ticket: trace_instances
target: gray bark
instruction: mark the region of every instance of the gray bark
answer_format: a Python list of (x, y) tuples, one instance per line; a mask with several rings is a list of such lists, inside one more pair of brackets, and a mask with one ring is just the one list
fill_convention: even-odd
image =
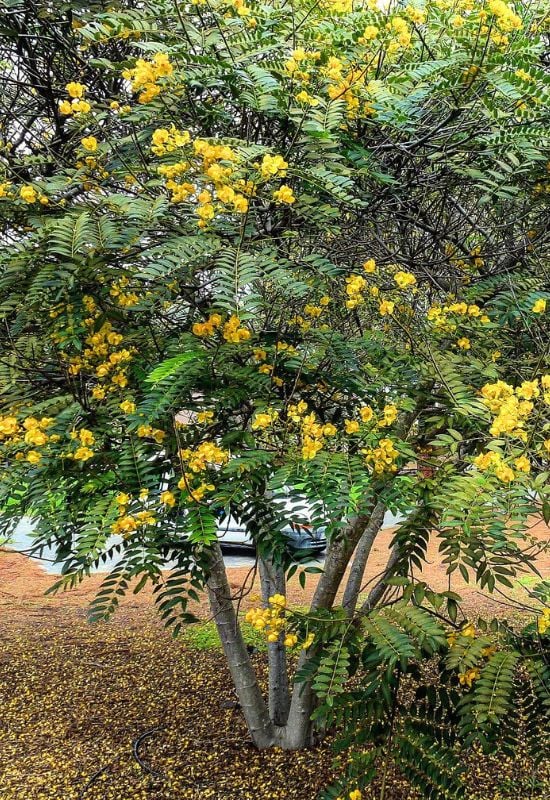
[[(268, 643), (269, 702), (269, 714), (271, 719), (276, 726), (284, 726), (287, 721), (290, 705), (290, 700), (286, 649), (283, 640), (285, 636), (281, 635), (276, 643)], [(267, 606), (268, 598), (276, 593), (286, 595), (286, 584), (284, 570), (280, 565), (275, 565), (267, 559), (260, 558), (259, 564), (263, 603)]]
[[(350, 520), (338, 538), (332, 541), (327, 552), (324, 571), (321, 575), (309, 609), (330, 609), (334, 602), (337, 592), (350, 559), (371, 516), (367, 515), (358, 515)], [(298, 749), (309, 746), (313, 743), (313, 727), (311, 721), (311, 715), (314, 709), (315, 698), (310, 682), (298, 683), (294, 683), (287, 724), (284, 729), (278, 732), (278, 743), (284, 749)], [(308, 662), (315, 650), (313, 645), (312, 650), (301, 654), (297, 667), (298, 671)]]
[(374, 507), (368, 523), (363, 532), (357, 546), (347, 582), (343, 598), (343, 605), (347, 612), (349, 617), (352, 617), (355, 611), (362, 583), (366, 565), (375, 539), (383, 523), (386, 507), (385, 502), (379, 501)]
[(324, 570), (320, 577), (311, 605), (311, 611), (319, 608), (330, 609), (334, 602), (339, 587), (350, 559), (362, 535), (370, 520), (371, 514), (360, 514), (352, 518), (346, 525), (337, 538), (331, 541), (326, 556)]
[(244, 642), (231, 597), (230, 589), (220, 547), (217, 541), (212, 547), (212, 556), (210, 566), (210, 576), (207, 583), (210, 605), (240, 704), (253, 742), (260, 750), (275, 745), (275, 727), (270, 719), (267, 707), (258, 685), (257, 678)]

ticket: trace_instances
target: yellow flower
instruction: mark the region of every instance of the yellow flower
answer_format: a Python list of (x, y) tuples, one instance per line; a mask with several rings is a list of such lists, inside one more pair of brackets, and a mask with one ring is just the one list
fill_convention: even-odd
[(532, 308), (533, 313), (541, 314), (545, 312), (546, 310), (547, 303), (546, 299), (540, 298), (535, 301), (535, 302)]
[(152, 435), (153, 430), (151, 425), (143, 424), (138, 427), (136, 432), (138, 437), (142, 438), (146, 438)]
[(467, 685), (470, 689), (475, 680), (479, 677), (480, 673), (479, 668), (473, 668), (468, 670), (464, 673), (459, 673), (458, 677), (461, 685)]
[(300, 103), (314, 107), (319, 104), (319, 100), (310, 95), (307, 91), (303, 90), (294, 97)]
[(261, 174), (264, 179), (269, 179), (276, 176), (284, 176), (288, 167), (288, 163), (284, 160), (282, 156), (278, 155), (273, 156), (269, 155), (265, 155), (260, 166), (260, 170)]
[(88, 447), (84, 446), (78, 448), (75, 452), (73, 456), (75, 460), (87, 461), (94, 456), (94, 451)]
[(381, 316), (391, 315), (394, 313), (395, 303), (392, 301), (386, 300), (380, 301), (379, 310)]
[(358, 789), (354, 789), (356, 790), (351, 791), (349, 795), (349, 800), (362, 800), (362, 792)]
[(74, 109), (71, 103), (67, 99), (59, 102), (58, 108), (60, 113), (65, 116), (68, 116), (72, 114)]
[(359, 39), (359, 43), (363, 44), (367, 41), (374, 40), (378, 35), (380, 29), (376, 26), (372, 25), (368, 25), (365, 29), (363, 33), (361, 38)]
[(387, 427), (393, 424), (397, 418), (398, 414), (398, 408), (393, 404), (387, 404), (383, 410), (383, 418), (378, 423), (378, 427)]
[(357, 433), (360, 429), (359, 422), (355, 420), (346, 420), (344, 421), (346, 433), (351, 434)]
[(264, 413), (257, 413), (251, 425), (251, 430), (262, 430), (268, 427), (277, 419), (278, 415), (278, 411), (274, 409), (269, 409)]
[(457, 346), (461, 349), (468, 350), (471, 348), (471, 344), (469, 338), (465, 337), (461, 337), (457, 342)]
[(81, 144), (84, 149), (90, 152), (96, 152), (98, 144), (97, 140), (94, 136), (90, 136), (85, 138), (81, 139)]
[(540, 396), (540, 392), (537, 379), (530, 381), (523, 381), (521, 385), (515, 389), (515, 393), (517, 396), (525, 400), (531, 400)]
[(370, 406), (364, 406), (359, 409), (359, 413), (363, 422), (366, 423), (370, 422), (372, 420), (374, 413)]
[(78, 436), (80, 440), (81, 444), (86, 446), (94, 444), (95, 438), (93, 432), (86, 429), (82, 429), (78, 432)]
[(276, 202), (289, 205), (293, 204), (296, 200), (292, 188), (286, 185), (282, 185), (278, 190), (274, 191), (273, 196)]
[(136, 408), (136, 403), (130, 400), (126, 400), (121, 402), (119, 406), (122, 411), (127, 414), (131, 414), (135, 412)]
[(416, 280), (415, 276), (408, 272), (400, 271), (395, 274), (394, 279), (398, 287), (402, 289), (405, 289), (412, 285), (416, 284)]
[(548, 608), (543, 609), (541, 616), (538, 618), (537, 627), (539, 634), (544, 635), (550, 627), (550, 607), (546, 607)]
[(38, 451), (32, 450), (27, 453), (27, 461), (32, 464), (34, 465), (38, 464), (41, 459), (41, 455)]
[(26, 185), (21, 187), (19, 192), (21, 199), (30, 204), (35, 203), (38, 197), (38, 194), (34, 188), (30, 185)]
[(503, 464), (496, 467), (495, 472), (496, 476), (504, 483), (510, 483), (516, 477), (513, 471), (508, 465)]
[(372, 274), (376, 272), (376, 264), (374, 259), (369, 259), (363, 263), (363, 270), (368, 274)]
[(122, 506), (125, 506), (130, 502), (131, 498), (127, 493), (121, 492), (115, 497), (116, 503)]
[(523, 455), (515, 459), (514, 464), (517, 470), (525, 473), (529, 473), (531, 469), (531, 466), (528, 458), (524, 455)]
[(460, 630), (460, 634), (465, 637), (475, 638), (476, 632), (475, 627), (472, 623), (468, 623)]
[(322, 449), (323, 445), (322, 441), (318, 439), (314, 439), (310, 437), (306, 436), (304, 439), (302, 446), (302, 458), (305, 460), (310, 460), (314, 458), (318, 452)]
[(276, 594), (269, 597), (268, 600), (269, 605), (277, 607), (282, 609), (286, 607), (286, 599), (284, 595), (280, 594)]
[(25, 433), (24, 439), (25, 443), (30, 444), (36, 446), (42, 446), (47, 443), (48, 437), (43, 431), (38, 428), (32, 428)]
[(161, 502), (166, 505), (170, 507), (174, 507), (176, 503), (176, 499), (174, 495), (171, 491), (166, 490), (161, 493), (160, 498)]
[(106, 392), (104, 388), (100, 386), (95, 386), (92, 391), (92, 395), (93, 399), (100, 400), (104, 399)]
[(71, 98), (79, 99), (82, 98), (87, 88), (86, 86), (80, 83), (76, 82), (71, 82), (66, 85), (65, 89)]
[(214, 418), (214, 411), (202, 411), (197, 413), (197, 422), (200, 424), (211, 422)]
[(248, 340), (251, 336), (250, 330), (243, 326), (241, 324), (240, 318), (233, 314), (224, 325), (222, 333), (225, 340), (231, 343), (239, 343)]

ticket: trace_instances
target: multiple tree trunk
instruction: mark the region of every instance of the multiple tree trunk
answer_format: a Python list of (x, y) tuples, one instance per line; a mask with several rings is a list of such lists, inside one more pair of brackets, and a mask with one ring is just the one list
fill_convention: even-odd
[[(217, 627), (241, 708), (254, 744), (261, 749), (277, 746), (290, 750), (300, 749), (311, 745), (313, 734), (311, 720), (315, 699), (311, 686), (308, 682), (289, 682), (286, 651), (282, 640), (268, 644), (269, 687), (267, 704), (260, 689), (251, 659), (242, 635), (229, 584), (220, 547), (216, 543), (213, 550), (208, 588), (211, 611)], [(344, 590), (342, 603), (351, 618), (355, 614), (362, 586), (363, 576), (373, 544), (382, 525), (386, 508), (383, 502), (378, 502), (366, 513), (351, 518), (339, 537), (331, 540), (326, 554), (325, 565), (312, 599), (310, 610), (332, 608), (343, 583), (348, 565), (355, 554)], [(264, 558), (259, 563), (263, 602), (274, 593), (286, 594), (285, 577), (283, 569)], [(373, 607), (382, 597), (385, 586), (383, 579), (391, 570), (397, 558), (395, 548), (389, 555), (388, 563), (378, 582), (371, 590), (360, 611)], [(297, 672), (306, 665), (314, 650), (314, 646), (308, 651), (302, 651), (297, 663)]]

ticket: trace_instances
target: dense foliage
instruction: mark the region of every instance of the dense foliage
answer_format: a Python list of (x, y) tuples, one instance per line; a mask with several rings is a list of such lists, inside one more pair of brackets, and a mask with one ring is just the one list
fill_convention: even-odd
[[(159, 610), (174, 630), (190, 619), (186, 603), (205, 585), (220, 600), (216, 532), (219, 519), (236, 516), (252, 530), (262, 562), (277, 575), (253, 620), (274, 646), (303, 647), (297, 678), (311, 691), (319, 727), (343, 721), (359, 743), (374, 742), (370, 765), (391, 745), (398, 749), (405, 774), (435, 796), (459, 789), (451, 747), (457, 739), (493, 747), (520, 707), (532, 716), (533, 743), (540, 737), (538, 719), (549, 701), (544, 642), (549, 625), (547, 583), (535, 585), (528, 608), (540, 617), (521, 633), (499, 628), (497, 646), (465, 625), (452, 579), (456, 572), (493, 592), (509, 589), (542, 545), (528, 534), (533, 514), (549, 519), (550, 395), (548, 316), (548, 87), (543, 4), (438, 0), (416, 3), (339, 0), (254, 3), (218, 0), (129, 4), (8, 2), (0, 30), (3, 75), (0, 207), (3, 243), (0, 259), (0, 440), (5, 467), (0, 485), (6, 534), (24, 515), (34, 518), (38, 543), (53, 543), (65, 565), (60, 586), (74, 585), (108, 554), (120, 558), (93, 607), (95, 616), (109, 615), (133, 578), (153, 581)], [(298, 569), (286, 546), (284, 495), (310, 500), (315, 524), (326, 524), (331, 545), (310, 615), (285, 610), (284, 578)], [(387, 507), (403, 514), (382, 579), (360, 599), (361, 579), (348, 585), (343, 609), (333, 603), (357, 543), (363, 568)], [(410, 702), (399, 695), (403, 678), (432, 656), (440, 660), (443, 689)], [(449, 573), (449, 591), (437, 593), (422, 580), (421, 569), (432, 530)], [(371, 772), (360, 758), (353, 778), (362, 784)], [(212, 601), (219, 619), (234, 607)], [(357, 693), (346, 686), (351, 674), (361, 682)]]

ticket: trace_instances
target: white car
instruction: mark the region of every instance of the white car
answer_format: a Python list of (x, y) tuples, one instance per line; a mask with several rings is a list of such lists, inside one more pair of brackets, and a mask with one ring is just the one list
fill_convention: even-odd
[[(311, 511), (306, 500), (299, 502), (286, 499), (284, 503), (285, 509), (288, 513), (288, 524), (283, 528), (283, 532), (288, 539), (289, 547), (293, 550), (309, 551), (313, 554), (321, 553), (326, 549), (327, 541), (325, 534), (325, 526), (316, 526), (310, 523)], [(217, 533), (222, 550), (255, 550), (255, 544), (252, 537), (245, 524), (230, 516), (219, 521)]]

